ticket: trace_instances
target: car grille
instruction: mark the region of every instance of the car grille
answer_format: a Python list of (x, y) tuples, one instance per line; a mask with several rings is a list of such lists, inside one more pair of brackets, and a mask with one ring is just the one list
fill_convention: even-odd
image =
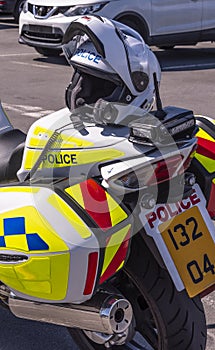
[(52, 44), (61, 44), (63, 37), (63, 33), (61, 29), (59, 28), (53, 28), (48, 26), (44, 26), (40, 25), (41, 26), (33, 25), (24, 25), (22, 31), (22, 37), (28, 41), (29, 40), (32, 42), (46, 42)]
[(28, 11), (33, 14), (35, 18), (47, 18), (56, 15), (60, 13), (64, 13), (70, 7), (66, 6), (60, 7), (47, 6), (33, 5), (30, 3), (28, 3)]

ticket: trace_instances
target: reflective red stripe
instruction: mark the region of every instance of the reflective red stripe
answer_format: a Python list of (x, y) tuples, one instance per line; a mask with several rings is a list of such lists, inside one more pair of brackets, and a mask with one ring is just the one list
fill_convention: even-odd
[(92, 294), (95, 281), (97, 269), (98, 259), (98, 254), (97, 252), (93, 252), (89, 254), (88, 259), (88, 268), (86, 281), (84, 290), (83, 294), (85, 295), (89, 295)]
[(114, 275), (121, 264), (125, 259), (127, 255), (129, 245), (131, 229), (130, 231), (130, 228), (124, 240), (120, 246), (113, 259), (101, 277), (99, 283), (101, 284), (110, 277)]
[(210, 197), (208, 203), (207, 209), (211, 218), (214, 218), (215, 216), (215, 185), (213, 182), (212, 184), (210, 193)]
[(105, 191), (102, 187), (93, 180), (89, 179), (81, 183), (80, 186), (81, 189), (84, 202), (84, 206), (86, 210), (88, 213), (101, 229), (105, 231), (106, 230), (112, 227), (112, 224), (109, 209)]
[(215, 160), (215, 142), (210, 141), (199, 137), (198, 140), (198, 144), (197, 153), (201, 154), (202, 155), (212, 159)]

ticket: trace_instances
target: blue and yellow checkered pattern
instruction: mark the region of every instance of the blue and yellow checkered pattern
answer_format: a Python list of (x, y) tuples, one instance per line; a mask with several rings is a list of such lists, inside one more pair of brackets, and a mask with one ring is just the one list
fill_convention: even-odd
[(45, 241), (40, 237), (38, 233), (26, 233), (25, 226), (25, 217), (15, 217), (11, 218), (3, 218), (3, 232), (0, 232), (0, 248), (17, 249), (28, 251), (42, 251), (47, 250), (50, 248)]

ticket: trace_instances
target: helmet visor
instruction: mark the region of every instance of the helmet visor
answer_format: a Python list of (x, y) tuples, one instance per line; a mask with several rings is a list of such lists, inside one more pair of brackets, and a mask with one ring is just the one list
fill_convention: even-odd
[(149, 48), (143, 41), (139, 34), (135, 32), (131, 29), (126, 28), (115, 22), (116, 28), (124, 44), (127, 56), (127, 59), (130, 71), (131, 78), (134, 85), (137, 91), (142, 92), (147, 88), (149, 81), (149, 71), (148, 56), (148, 52)]

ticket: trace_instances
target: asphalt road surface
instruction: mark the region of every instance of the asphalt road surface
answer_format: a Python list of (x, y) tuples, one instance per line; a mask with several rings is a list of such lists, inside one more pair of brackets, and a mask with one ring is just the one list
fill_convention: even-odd
[[(56, 58), (49, 58), (41, 56), (32, 48), (18, 44), (18, 28), (10, 17), (0, 16), (0, 98), (12, 123), (17, 127), (26, 132), (33, 122), (40, 117), (65, 106), (64, 97), (64, 92), (72, 73), (63, 56)], [(164, 51), (153, 48), (157, 56), (162, 68), (161, 96), (163, 101), (163, 105), (174, 105), (191, 109), (197, 114), (208, 115), (215, 119), (215, 90), (214, 86), (215, 76), (215, 43), (202, 43), (195, 46), (177, 47), (173, 50)], [(18, 319), (5, 310), (0, 310), (0, 322), (1, 326), (0, 337), (0, 350), (75, 350), (76, 348), (69, 335), (66, 328)], [(207, 350), (215, 350), (215, 294), (213, 293), (203, 299), (206, 312), (208, 329), (208, 337)]]

